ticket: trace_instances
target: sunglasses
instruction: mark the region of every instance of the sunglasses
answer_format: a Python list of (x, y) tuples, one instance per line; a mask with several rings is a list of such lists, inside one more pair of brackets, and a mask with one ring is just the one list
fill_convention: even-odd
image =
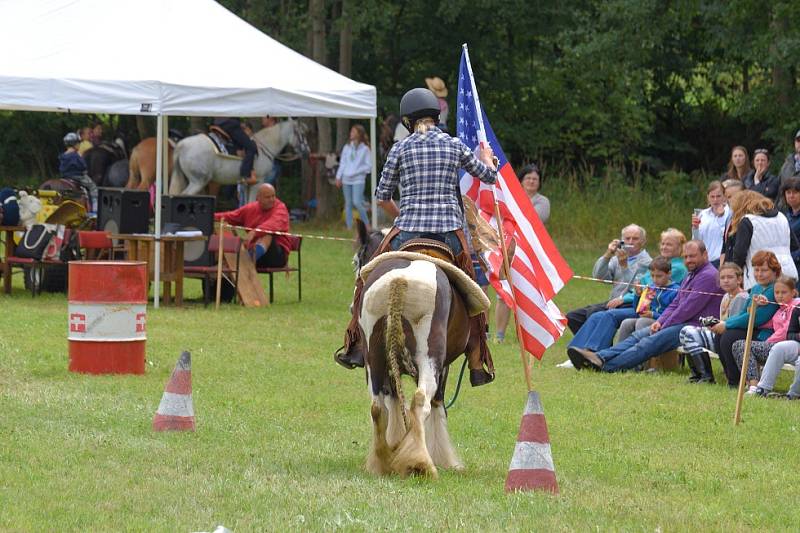
[(768, 156), (769, 154), (768, 150), (766, 149), (760, 148), (762, 149), (757, 149), (754, 151), (754, 155), (763, 154)]

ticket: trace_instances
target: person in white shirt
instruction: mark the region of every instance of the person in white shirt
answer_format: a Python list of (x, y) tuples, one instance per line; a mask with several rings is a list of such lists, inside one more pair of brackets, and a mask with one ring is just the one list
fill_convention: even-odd
[(370, 223), (364, 203), (364, 191), (367, 175), (371, 170), (371, 152), (366, 131), (362, 125), (356, 124), (351, 128), (349, 136), (349, 143), (343, 147), (336, 176), (336, 185), (343, 190), (345, 202), (345, 217), (347, 229), (352, 229), (353, 221), (352, 209), (356, 208), (362, 221), (369, 227)]
[(727, 204), (722, 183), (716, 179), (710, 183), (707, 189), (707, 199), (710, 207), (692, 215), (692, 235), (694, 239), (702, 240), (707, 248), (709, 261), (718, 269), (722, 251), (725, 232), (731, 218), (731, 209)]

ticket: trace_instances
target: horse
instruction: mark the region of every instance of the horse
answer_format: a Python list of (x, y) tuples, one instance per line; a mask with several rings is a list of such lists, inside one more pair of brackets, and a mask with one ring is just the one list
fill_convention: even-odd
[[(149, 137), (140, 141), (133, 149), (130, 154), (128, 178), (124, 188), (130, 189), (145, 190), (149, 190), (156, 178), (157, 144), (157, 137)], [(168, 176), (172, 171), (172, 163), (173, 151), (176, 144), (183, 138), (183, 134), (177, 129), (170, 129), (168, 135), (168, 151), (167, 155), (168, 165)]]
[[(149, 137), (144, 139), (134, 147), (131, 153), (129, 161), (129, 174), (127, 182), (125, 185), (125, 189), (149, 190), (156, 178), (157, 142), (157, 137)], [(173, 166), (173, 149), (175, 144), (171, 138), (168, 145), (168, 173), (171, 174)]]
[[(112, 166), (116, 163), (127, 159), (127, 154), (124, 140), (121, 135), (118, 135), (113, 142), (104, 141), (100, 144), (91, 148), (84, 152), (83, 157), (87, 166), (87, 173), (98, 186), (120, 186), (109, 183), (109, 172)], [(115, 168), (114, 183), (119, 183), (119, 170)]]
[[(169, 190), (170, 194), (194, 195), (199, 193), (212, 181), (225, 185), (235, 184), (241, 179), (240, 174), (241, 158), (218, 153), (212, 140), (204, 134), (198, 134), (184, 139), (177, 144), (175, 150)], [(295, 120), (289, 119), (273, 127), (263, 128), (254, 134), (253, 138), (259, 151), (254, 164), (256, 175), (263, 178), (272, 168), (274, 158), (282, 151), (285, 146), (291, 143), (296, 152), (305, 157), (309, 151), (303, 124)], [(257, 187), (250, 187), (249, 201), (254, 201), (257, 193)]]
[[(354, 257), (355, 270), (364, 282), (359, 321), (366, 348), (365, 368), (372, 401), (370, 410), (373, 424), (373, 436), (366, 462), (366, 470), (375, 475), (395, 473), (405, 477), (413, 473), (438, 478), (438, 468), (464, 469), (453, 447), (448, 431), (444, 397), (449, 365), (460, 356), (477, 347), (477, 334), (471, 331), (469, 316), (489, 307), (489, 302), (478, 286), (456, 266), (415, 253), (397, 252), (378, 255), (365, 265), (384, 237), (378, 230), (368, 234), (364, 222), (358, 221), (358, 250)], [(400, 379), (401, 374), (412, 375), (417, 385), (408, 413), (405, 406)]]

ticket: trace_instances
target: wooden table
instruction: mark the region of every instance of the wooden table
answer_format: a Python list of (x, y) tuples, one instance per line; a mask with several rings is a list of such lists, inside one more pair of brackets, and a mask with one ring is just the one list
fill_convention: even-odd
[(4, 250), (2, 258), (0, 258), (0, 272), (2, 272), (3, 284), (3, 289), (6, 294), (10, 294), (12, 282), (11, 271), (11, 266), (7, 263), (7, 258), (13, 256), (15, 248), (14, 239), (14, 232), (25, 232), (25, 226), (0, 226), (0, 238), (4, 244)]
[[(174, 281), (175, 287), (175, 295), (174, 302), (177, 307), (183, 306), (184, 256), (184, 242), (207, 240), (207, 236), (188, 236), (162, 235), (160, 239), (161, 245), (161, 258), (160, 279), (163, 283), (163, 300), (165, 305), (169, 305), (172, 301), (171, 286)], [(112, 239), (124, 241), (128, 260), (147, 262), (150, 281), (154, 281), (154, 254), (156, 239), (154, 234), (111, 234)]]

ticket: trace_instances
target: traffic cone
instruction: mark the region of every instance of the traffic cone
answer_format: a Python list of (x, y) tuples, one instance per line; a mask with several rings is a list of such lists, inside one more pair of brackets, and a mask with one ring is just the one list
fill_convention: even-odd
[(167, 384), (159, 406), (153, 420), (153, 431), (159, 431), (176, 430), (181, 431), (188, 430), (195, 431), (195, 418), (192, 400), (191, 367), (191, 354), (184, 350)]
[(554, 467), (546, 422), (538, 393), (530, 390), (521, 424), (520, 430), (505, 485), (506, 492), (534, 490), (545, 490), (555, 493), (559, 493)]

